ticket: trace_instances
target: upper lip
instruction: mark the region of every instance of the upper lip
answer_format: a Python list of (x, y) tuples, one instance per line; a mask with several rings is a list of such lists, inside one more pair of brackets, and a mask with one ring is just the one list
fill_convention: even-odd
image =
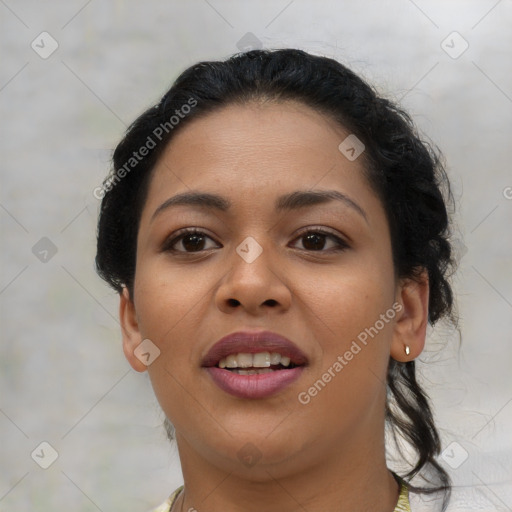
[(282, 355), (290, 358), (291, 362), (298, 366), (307, 363), (307, 357), (293, 342), (281, 335), (270, 331), (238, 331), (229, 334), (217, 341), (210, 349), (202, 361), (202, 367), (212, 367), (217, 365), (220, 360), (231, 354), (243, 353), (276, 352)]

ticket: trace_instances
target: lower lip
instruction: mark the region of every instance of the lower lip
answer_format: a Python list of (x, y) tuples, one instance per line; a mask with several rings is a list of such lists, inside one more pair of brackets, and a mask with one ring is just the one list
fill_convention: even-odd
[(302, 365), (291, 369), (276, 370), (269, 373), (249, 375), (242, 375), (223, 369), (216, 367), (208, 367), (206, 369), (216, 384), (224, 391), (240, 398), (252, 399), (265, 398), (273, 395), (281, 391), (299, 378), (304, 368)]

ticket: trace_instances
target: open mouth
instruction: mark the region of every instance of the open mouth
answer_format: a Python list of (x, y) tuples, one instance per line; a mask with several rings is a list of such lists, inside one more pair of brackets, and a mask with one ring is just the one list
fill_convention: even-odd
[(277, 352), (260, 352), (255, 354), (243, 353), (231, 354), (219, 361), (216, 367), (241, 375), (256, 375), (269, 373), (277, 371), (296, 368), (298, 365), (291, 361), (290, 357), (282, 355)]
[(213, 345), (203, 358), (201, 365), (215, 384), (224, 391), (239, 398), (250, 399), (257, 399), (266, 398), (283, 391), (300, 377), (308, 362), (306, 355), (293, 343), (281, 335), (268, 331), (239, 331), (226, 336)]

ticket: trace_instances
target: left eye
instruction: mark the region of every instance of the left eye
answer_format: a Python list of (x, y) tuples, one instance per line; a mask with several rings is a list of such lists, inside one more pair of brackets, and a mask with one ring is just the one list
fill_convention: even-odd
[(308, 231), (301, 234), (296, 240), (303, 240), (302, 244), (304, 250), (313, 251), (323, 251), (328, 240), (334, 245), (328, 249), (342, 250), (345, 249), (349, 246), (340, 238), (331, 233), (320, 230), (315, 230), (313, 231)]

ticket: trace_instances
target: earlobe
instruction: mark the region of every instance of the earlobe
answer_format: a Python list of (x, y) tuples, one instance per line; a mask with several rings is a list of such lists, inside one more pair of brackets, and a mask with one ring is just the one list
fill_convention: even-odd
[(420, 355), (424, 347), (428, 322), (429, 283), (427, 270), (424, 270), (418, 278), (402, 280), (398, 288), (396, 300), (400, 307), (395, 325), (391, 347), (391, 357), (400, 362), (405, 362), (413, 360)]
[(135, 349), (139, 346), (142, 341), (142, 337), (139, 328), (135, 308), (133, 301), (130, 297), (128, 289), (124, 285), (120, 298), (119, 314), (122, 333), (123, 350), (126, 358), (133, 369), (139, 372), (144, 372), (147, 368), (135, 355)]

